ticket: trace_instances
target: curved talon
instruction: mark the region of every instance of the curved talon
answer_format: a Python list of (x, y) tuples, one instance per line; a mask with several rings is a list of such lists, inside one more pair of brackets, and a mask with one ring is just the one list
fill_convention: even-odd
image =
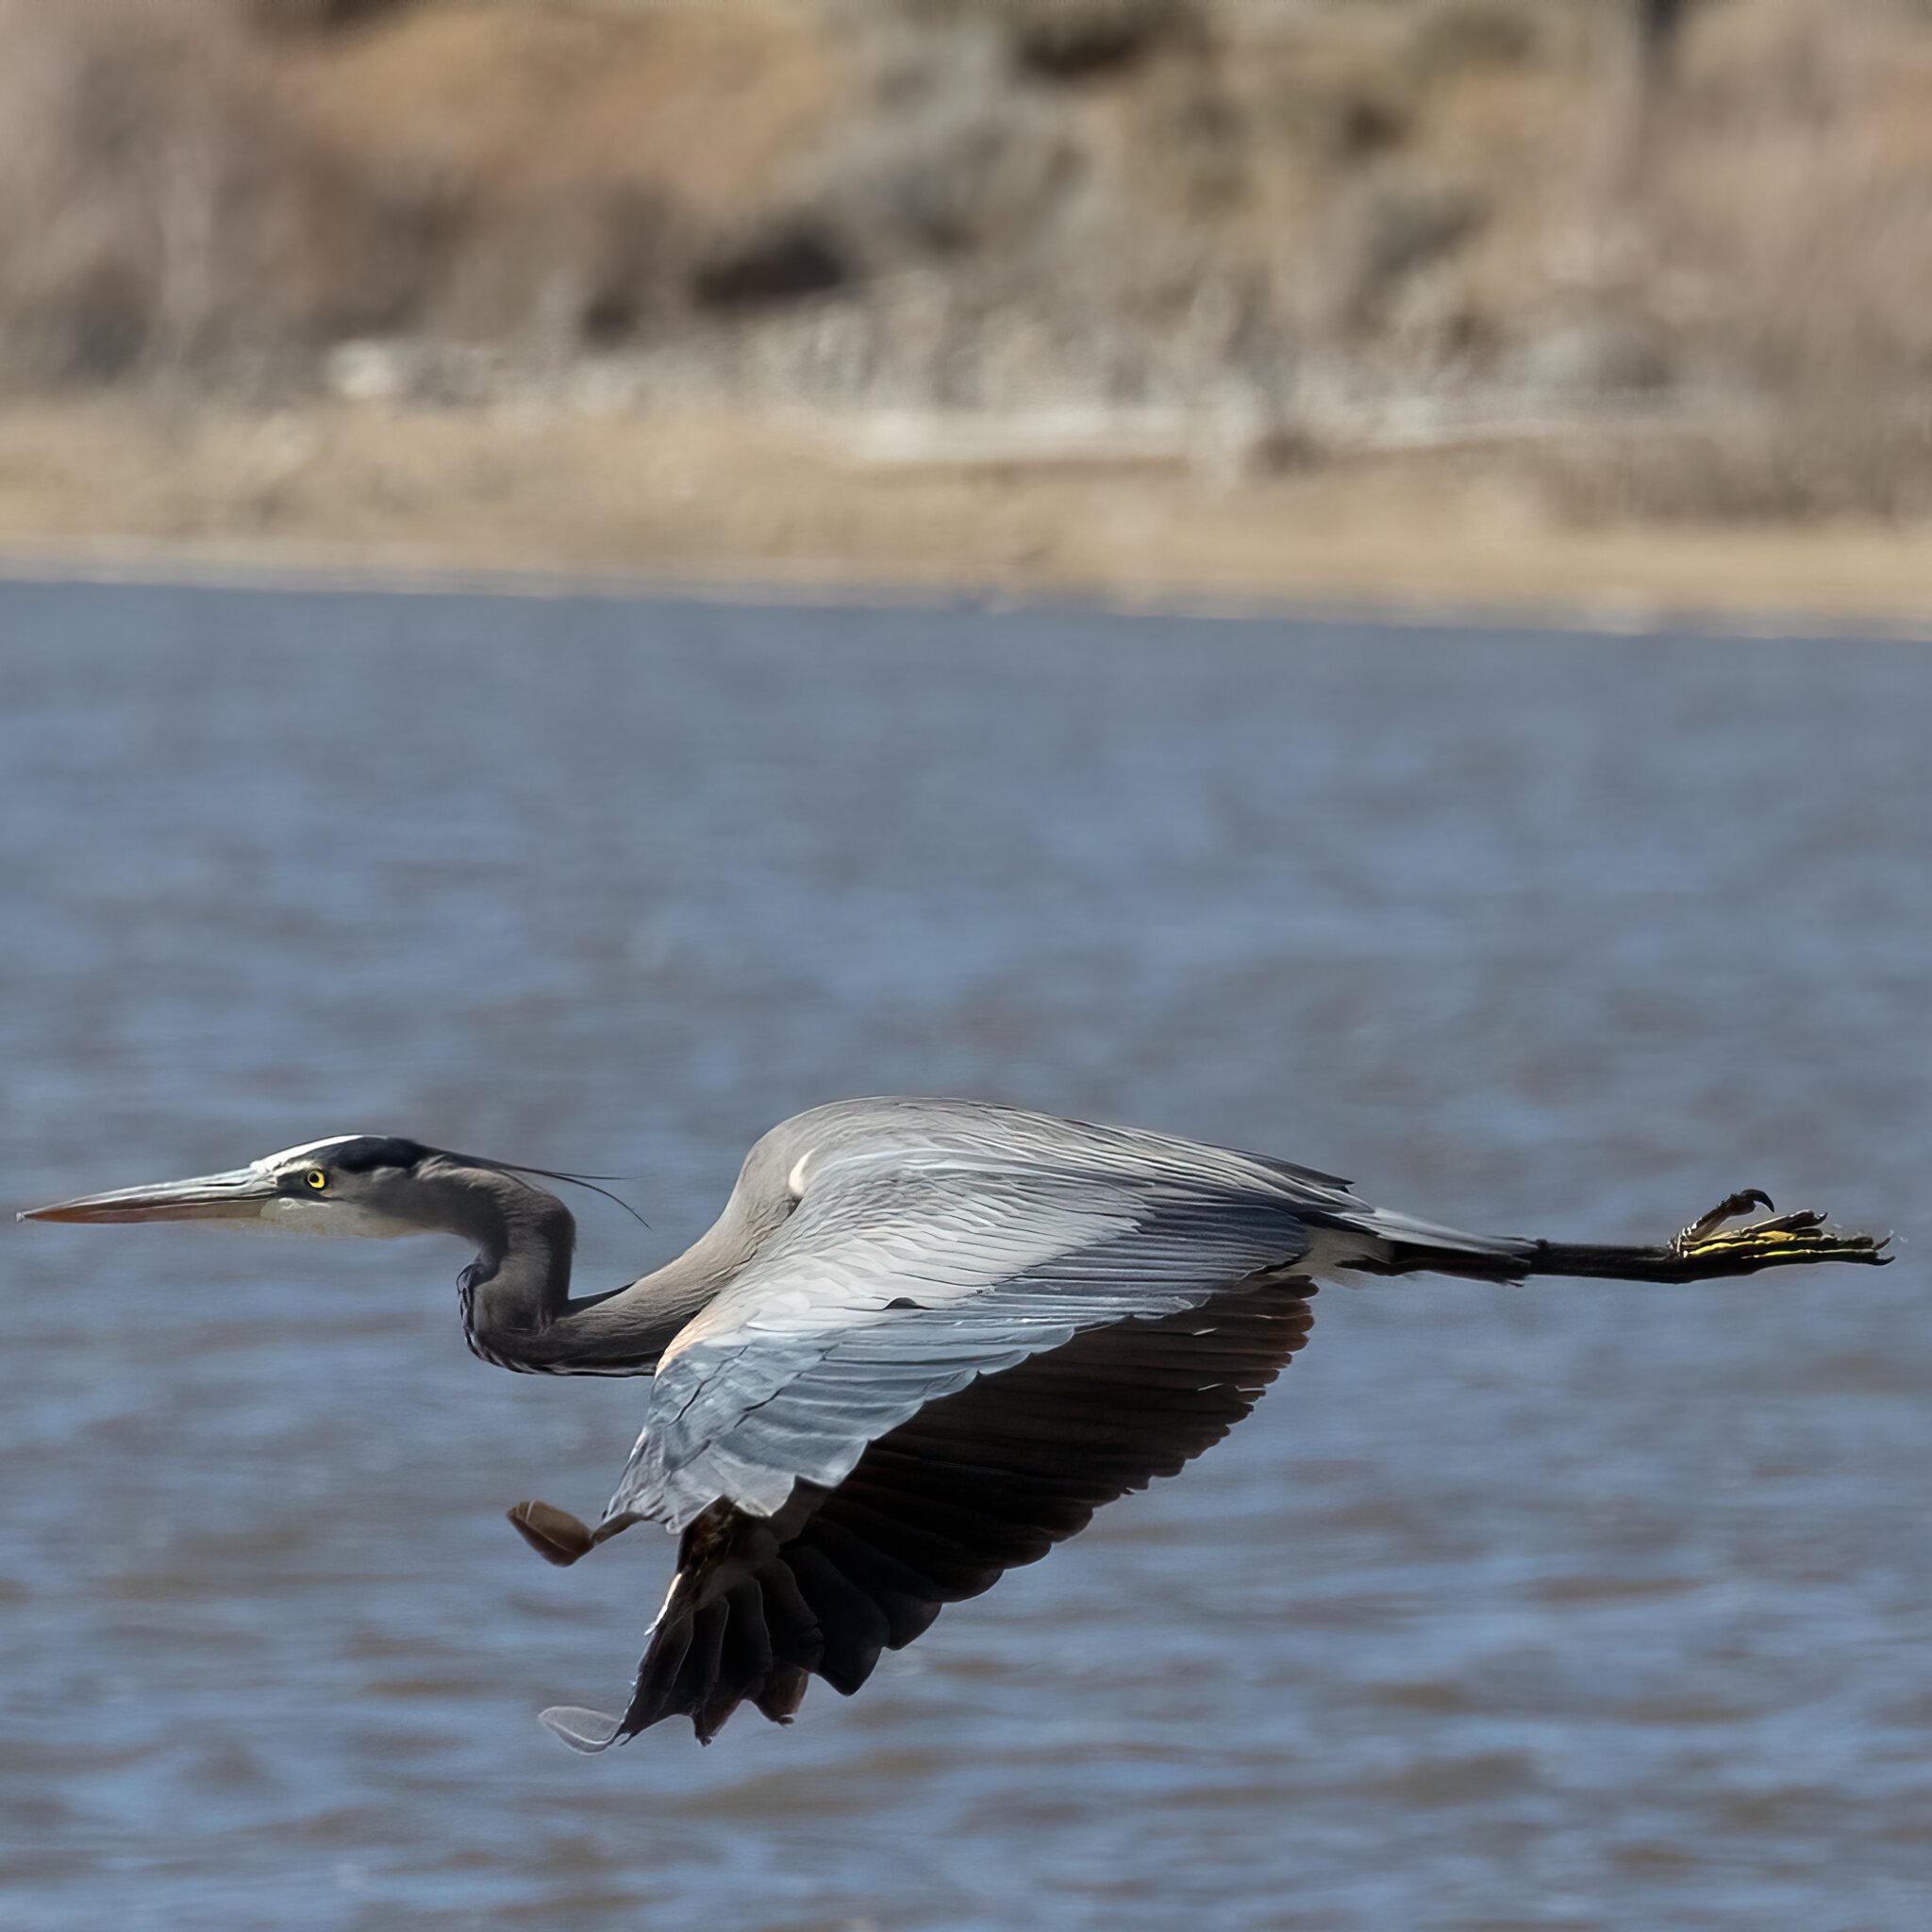
[(578, 1518), (540, 1501), (525, 1501), (507, 1511), (508, 1519), (530, 1546), (546, 1560), (562, 1568), (574, 1564), (593, 1548), (598, 1539)]
[(1681, 1231), (1674, 1243), (1680, 1248), (1694, 1245), (1713, 1233), (1726, 1222), (1740, 1216), (1754, 1207), (1761, 1207), (1768, 1213), (1774, 1212), (1774, 1205), (1770, 1196), (1760, 1190), (1749, 1189), (1731, 1193), (1710, 1210)]

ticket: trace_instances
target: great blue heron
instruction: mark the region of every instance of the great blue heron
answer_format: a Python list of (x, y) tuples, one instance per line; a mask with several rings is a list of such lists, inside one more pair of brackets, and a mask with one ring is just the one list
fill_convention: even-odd
[(328, 1234), (452, 1233), (476, 1246), (458, 1283), (465, 1336), (478, 1357), (519, 1372), (657, 1376), (649, 1420), (597, 1527), (541, 1502), (518, 1504), (509, 1519), (542, 1557), (568, 1565), (634, 1522), (653, 1520), (681, 1534), (677, 1568), (622, 1717), (558, 1707), (543, 1720), (573, 1746), (594, 1751), (680, 1713), (706, 1742), (747, 1697), (772, 1721), (789, 1722), (814, 1674), (848, 1695), (939, 1614), (1085, 1527), (1097, 1507), (1180, 1467), (1228, 1432), (1307, 1337), (1318, 1276), (1426, 1271), (1509, 1283), (1536, 1274), (1677, 1283), (1823, 1260), (1880, 1262), (1884, 1241), (1833, 1232), (1809, 1211), (1732, 1224), (1768, 1197), (1740, 1192), (1661, 1246), (1592, 1246), (1468, 1234), (1368, 1206), (1339, 1178), (1276, 1159), (1159, 1135), (962, 1102), (879, 1099), (831, 1104), (788, 1120), (756, 1142), (719, 1220), (686, 1254), (608, 1293), (570, 1297), (574, 1217), (528, 1171), (381, 1136), (341, 1136), (297, 1146), (229, 1173), (69, 1200), (23, 1217), (53, 1222), (225, 1221)]

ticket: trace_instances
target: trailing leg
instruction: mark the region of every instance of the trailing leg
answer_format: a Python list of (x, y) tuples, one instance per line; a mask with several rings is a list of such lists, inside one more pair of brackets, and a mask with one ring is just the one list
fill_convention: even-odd
[(1822, 1213), (1807, 1210), (1732, 1224), (1753, 1207), (1773, 1208), (1769, 1197), (1758, 1190), (1735, 1192), (1666, 1242), (1658, 1245), (1584, 1244), (1541, 1241), (1498, 1241), (1491, 1250), (1440, 1244), (1425, 1239), (1385, 1238), (1378, 1252), (1349, 1263), (1363, 1272), (1394, 1274), (1426, 1272), (1511, 1282), (1541, 1275), (1678, 1283), (1740, 1275), (1769, 1268), (1831, 1262), (1885, 1265), (1889, 1238), (1842, 1233), (1829, 1227)]

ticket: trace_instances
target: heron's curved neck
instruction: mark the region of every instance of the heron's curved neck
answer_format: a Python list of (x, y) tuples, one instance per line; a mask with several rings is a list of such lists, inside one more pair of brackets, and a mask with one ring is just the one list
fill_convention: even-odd
[(569, 1293), (575, 1232), (574, 1217), (558, 1198), (522, 1177), (498, 1171), (473, 1170), (465, 1175), (458, 1230), (477, 1241), (477, 1257), (458, 1279), (459, 1298), (466, 1340), (473, 1352), (489, 1362), (517, 1371), (561, 1374), (649, 1374), (679, 1327), (716, 1292), (720, 1277), (695, 1250), (653, 1275), (607, 1292), (573, 1299)]
[(466, 1341), (480, 1357), (512, 1368), (525, 1366), (523, 1356), (570, 1309), (569, 1287), (575, 1241), (575, 1219), (559, 1200), (512, 1175), (476, 1174), (466, 1177), (461, 1230), (477, 1241), (477, 1256), (458, 1280)]

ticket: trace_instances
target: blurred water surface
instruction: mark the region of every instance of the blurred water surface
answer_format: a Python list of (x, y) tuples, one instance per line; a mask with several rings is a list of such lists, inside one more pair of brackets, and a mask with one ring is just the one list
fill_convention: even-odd
[[(623, 1279), (704, 1225), (753, 1135), (796, 1107), (864, 1091), (952, 1091), (1186, 1130), (1354, 1173), (1371, 1196), (1463, 1223), (1593, 1237), (1657, 1237), (1741, 1183), (1911, 1235), (1932, 1145), (1924, 1037), (1932, 985), (1932, 659), (1891, 643), (1602, 639), (1013, 613), (12, 587), (2, 591), (0, 1037), (6, 1204), (220, 1166), (331, 1130), (391, 1130), (494, 1156), (631, 1174), (652, 1234), (588, 1200), (581, 1279)], [(57, 1229), (5, 1226), (6, 1482), (0, 1486), (0, 1924), (24, 1928), (903, 1928), (1919, 1927), (1932, 1922), (1932, 1330), (1921, 1247), (1890, 1271), (1685, 1290), (1421, 1284), (1322, 1296), (1315, 1343), (1227, 1445), (938, 1626), (848, 1704), (818, 1687), (790, 1732), (742, 1715), (709, 1752), (667, 1728), (599, 1760), (570, 1757), (531, 1722), (542, 1703), (618, 1696), (667, 1572), (669, 1541), (636, 1532), (568, 1575), (538, 1565), (500, 1517), (522, 1495), (595, 1508), (641, 1417), (642, 1384), (507, 1377), (467, 1357), (455, 1321), (453, 1247), (247, 1242), (202, 1229)]]

